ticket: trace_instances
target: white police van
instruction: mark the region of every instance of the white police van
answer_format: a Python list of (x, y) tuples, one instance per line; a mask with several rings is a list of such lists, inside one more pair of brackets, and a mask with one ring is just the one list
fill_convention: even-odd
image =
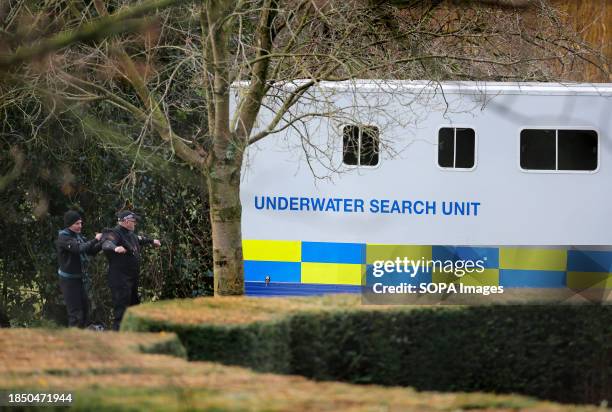
[[(400, 258), (457, 260), (468, 259), (484, 261), (485, 271), (474, 283), (520, 288), (612, 289), (612, 84), (590, 84), (370, 81), (320, 83), (308, 92), (277, 127), (278, 131), (250, 146), (245, 155), (241, 186), (246, 292), (253, 294), (303, 294), (358, 290), (374, 262)], [(258, 118), (258, 128), (265, 129), (291, 87), (287, 85), (270, 98)], [(436, 274), (426, 269), (419, 280), (436, 281)]]

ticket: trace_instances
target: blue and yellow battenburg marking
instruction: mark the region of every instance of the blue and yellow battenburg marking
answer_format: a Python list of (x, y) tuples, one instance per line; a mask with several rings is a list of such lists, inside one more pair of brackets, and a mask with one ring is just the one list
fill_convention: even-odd
[(439, 283), (460, 282), (468, 285), (501, 286), (512, 288), (565, 288), (578, 289), (595, 288), (612, 289), (612, 251), (592, 251), (561, 248), (525, 247), (484, 247), (400, 245), (267, 240), (243, 240), (245, 278), (246, 282), (264, 282), (267, 276), (274, 283), (299, 283), (307, 285), (361, 285), (363, 281), (371, 280), (374, 261), (393, 261), (397, 258), (407, 258), (415, 260), (454, 261), (462, 260), (481, 261), (484, 267), (483, 273), (467, 273), (460, 277), (422, 266), (413, 277), (408, 278), (405, 273), (385, 272), (387, 280), (401, 275), (408, 283), (433, 282)]

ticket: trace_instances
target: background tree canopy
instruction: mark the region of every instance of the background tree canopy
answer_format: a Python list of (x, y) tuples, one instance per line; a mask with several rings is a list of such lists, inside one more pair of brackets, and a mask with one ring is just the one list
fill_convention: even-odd
[[(69, 208), (80, 209), (84, 217), (84, 234), (90, 238), (98, 231), (115, 225), (115, 213), (122, 208), (132, 208), (144, 216), (139, 231), (160, 237), (163, 247), (145, 252), (142, 270), (141, 293), (146, 300), (204, 295), (211, 293), (212, 280), (210, 246), (205, 198), (201, 190), (176, 178), (139, 170), (132, 161), (105, 150), (84, 136), (74, 122), (55, 120), (38, 129), (36, 139), (28, 143), (34, 131), (22, 112), (13, 112), (9, 122), (5, 122), (0, 139), (0, 174), (10, 171), (14, 162), (9, 147), (19, 147), (19, 155), (24, 159), (18, 177), (0, 193), (3, 206), (0, 211), (0, 309), (15, 327), (39, 323), (42, 317), (64, 325), (66, 315), (57, 280), (57, 261), (53, 242), (63, 224), (62, 215)], [(108, 324), (110, 314), (110, 293), (106, 284), (106, 260), (101, 253), (94, 260), (90, 269), (93, 281), (92, 296), (95, 321)]]
[[(97, 16), (92, 2), (62, 4), (51, 2), (37, 4), (24, 1), (4, 2), (0, 8), (0, 21), (4, 31), (0, 39), (0, 108), (3, 118), (0, 134), (0, 248), (0, 324), (19, 326), (53, 323), (66, 324), (66, 314), (57, 279), (57, 260), (53, 242), (63, 224), (62, 215), (69, 208), (80, 210), (85, 220), (84, 234), (90, 238), (99, 230), (115, 225), (115, 213), (122, 208), (132, 208), (144, 217), (139, 231), (160, 237), (163, 247), (144, 254), (140, 295), (147, 300), (205, 295), (212, 293), (211, 250), (206, 192), (191, 170), (175, 167), (171, 153), (160, 153), (145, 146), (146, 133), (120, 110), (93, 102), (87, 113), (70, 104), (70, 99), (56, 99), (54, 83), (58, 75), (50, 68), (62, 47), (81, 41), (101, 40), (110, 35), (151, 29), (157, 22), (149, 16), (178, 1), (156, 0), (141, 3), (133, 2), (134, 7), (125, 8), (121, 2), (107, 4), (110, 16)], [(111, 304), (106, 278), (106, 259), (100, 254), (94, 259), (90, 268), (93, 284), (91, 290), (94, 321), (109, 325)], [(189, 114), (181, 111), (176, 117), (176, 129), (183, 130), (194, 123)], [(180, 95), (189, 106), (188, 90), (177, 88), (172, 92)]]

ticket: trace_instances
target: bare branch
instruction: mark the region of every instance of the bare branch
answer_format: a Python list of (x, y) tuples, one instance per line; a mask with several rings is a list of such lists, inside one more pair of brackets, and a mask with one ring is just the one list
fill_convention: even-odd
[(126, 77), (130, 82), (143, 103), (147, 109), (152, 115), (152, 120), (156, 131), (164, 140), (172, 145), (172, 147), (183, 160), (195, 166), (199, 167), (204, 164), (204, 160), (197, 152), (186, 145), (181, 138), (174, 133), (166, 117), (144, 83), (143, 79), (137, 70), (132, 59), (127, 54), (123, 49), (119, 53), (120, 58), (126, 71)]
[(118, 152), (123, 156), (127, 155), (139, 167), (156, 173), (160, 173), (164, 176), (169, 177), (174, 177), (195, 187), (203, 187), (199, 171), (191, 171), (180, 165), (174, 164), (160, 154), (148, 148), (137, 145), (134, 140), (114, 128), (102, 123), (91, 116), (79, 112), (71, 108), (69, 112), (78, 119), (86, 135), (95, 138), (107, 149)]
[(245, 141), (250, 134), (261, 105), (261, 101), (265, 94), (265, 89), (269, 65), (269, 59), (262, 58), (270, 53), (272, 46), (272, 25), (277, 12), (277, 2), (274, 0), (265, 0), (257, 28), (257, 57), (252, 69), (250, 79), (249, 89), (245, 95), (238, 116), (238, 128), (236, 132), (239, 140)]
[(37, 59), (75, 43), (99, 40), (117, 34), (129, 32), (140, 31), (150, 26), (152, 19), (135, 19), (152, 11), (175, 5), (186, 0), (157, 0), (145, 3), (120, 11), (113, 15), (106, 16), (84, 25), (75, 30), (71, 30), (59, 33), (51, 38), (41, 41), (36, 45), (18, 48), (14, 53), (0, 55), (0, 70), (7, 70), (14, 66)]

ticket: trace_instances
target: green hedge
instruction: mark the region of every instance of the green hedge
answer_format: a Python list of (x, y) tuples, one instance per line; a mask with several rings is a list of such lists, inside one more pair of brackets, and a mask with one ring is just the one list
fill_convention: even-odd
[[(149, 412), (222, 411), (406, 411), (433, 412), (471, 411), (526, 412), (602, 412), (600, 408), (592, 406), (560, 405), (516, 395), (497, 395), (485, 393), (460, 393), (418, 392), (411, 388), (352, 385), (338, 382), (316, 382), (297, 376), (283, 376), (257, 373), (241, 368), (225, 366), (209, 362), (188, 362), (180, 357), (185, 353), (176, 335), (165, 333), (99, 333), (71, 328), (50, 330), (30, 329), (0, 329), (0, 393), (72, 393), (71, 411), (103, 411), (110, 412), (145, 411)], [(10, 405), (0, 406), (0, 410), (66, 410), (65, 406), (44, 404), (25, 407)], [(227, 345), (251, 344), (254, 334), (249, 341), (224, 341)], [(265, 359), (246, 358), (240, 360), (259, 363)], [(271, 346), (261, 352), (273, 355)], [(245, 328), (236, 333), (250, 335)]]
[(231, 365), (247, 366), (262, 372), (285, 373), (292, 373), (289, 368), (291, 355), (288, 342), (290, 342), (289, 323), (284, 321), (271, 323), (255, 323), (247, 325), (228, 326), (210, 325), (184, 325), (145, 320), (132, 316), (127, 316), (122, 325), (122, 330), (157, 332), (164, 331), (171, 331), (177, 334), (186, 351), (189, 360), (200, 361), (213, 361)]
[(292, 372), (319, 379), (340, 379), (348, 381), (410, 386), (421, 390), (515, 392), (563, 402), (594, 403), (612, 399), (612, 308), (600, 306), (490, 306), (453, 309), (382, 313), (345, 313), (314, 315), (298, 315), (291, 318)]
[(148, 320), (142, 309), (137, 315), (129, 311), (122, 326), (124, 330), (156, 331), (165, 330), (176, 332), (187, 350), (189, 359), (217, 361), (228, 364), (247, 366), (260, 371), (297, 374), (316, 379), (409, 386), (422, 390), (455, 391), (486, 391), (500, 393), (519, 393), (562, 402), (583, 403), (598, 403), (612, 398), (612, 306), (567, 305), (563, 306), (502, 306), (391, 308), (387, 310), (357, 308), (292, 313), (279, 320), (238, 325), (190, 325)]

